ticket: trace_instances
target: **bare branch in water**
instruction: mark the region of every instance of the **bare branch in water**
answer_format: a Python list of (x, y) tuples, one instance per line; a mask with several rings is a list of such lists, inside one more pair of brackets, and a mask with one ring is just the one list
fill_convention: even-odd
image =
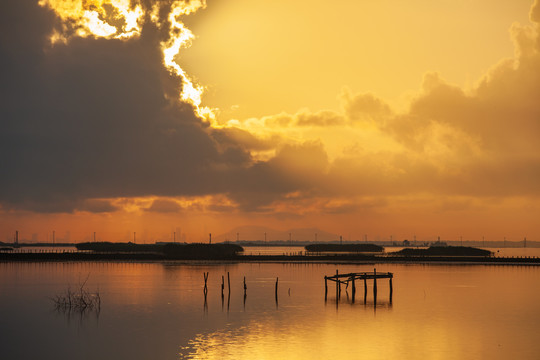
[(82, 313), (86, 311), (100, 311), (101, 303), (101, 299), (99, 291), (93, 292), (89, 292), (85, 287), (89, 277), (89, 274), (84, 281), (80, 283), (77, 291), (72, 291), (69, 285), (65, 293), (59, 294), (51, 298), (57, 311), (58, 310), (65, 312), (80, 312)]

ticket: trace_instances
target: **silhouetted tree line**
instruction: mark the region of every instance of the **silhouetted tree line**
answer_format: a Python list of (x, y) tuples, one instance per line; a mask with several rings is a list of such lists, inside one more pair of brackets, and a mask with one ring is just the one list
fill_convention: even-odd
[(176, 259), (223, 259), (232, 258), (244, 250), (240, 245), (224, 243), (210, 244), (195, 243), (191, 244), (179, 244), (175, 243), (161, 244), (136, 244), (131, 242), (127, 243), (95, 242), (78, 243), (75, 247), (79, 250), (84, 250), (97, 252), (116, 253), (157, 253), (162, 254), (165, 258)]
[(438, 246), (436, 247), (430, 247), (426, 249), (422, 249), (406, 248), (396, 252), (391, 255), (407, 256), (480, 256), (485, 257), (493, 255), (490, 251), (482, 249), (470, 247), (454, 246), (446, 246), (444, 247)]

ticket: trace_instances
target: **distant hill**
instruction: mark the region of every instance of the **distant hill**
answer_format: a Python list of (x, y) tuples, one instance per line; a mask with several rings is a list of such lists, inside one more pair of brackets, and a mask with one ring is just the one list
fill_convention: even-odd
[(315, 234), (317, 234), (317, 242), (339, 241), (339, 235), (331, 233), (315, 228), (295, 228), (287, 230), (278, 230), (262, 226), (239, 226), (223, 234), (212, 236), (212, 241), (221, 242), (229, 241), (233, 242), (237, 240), (237, 233), (239, 241), (264, 241), (266, 232), (266, 239), (268, 242), (277, 241), (289, 241), (289, 234), (292, 241), (295, 242), (315, 242)]

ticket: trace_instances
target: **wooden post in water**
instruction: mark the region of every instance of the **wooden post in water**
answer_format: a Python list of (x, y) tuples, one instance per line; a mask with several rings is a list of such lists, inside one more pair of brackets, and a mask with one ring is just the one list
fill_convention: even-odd
[(230, 277), (229, 272), (227, 273), (228, 279), (228, 292), (230, 296)]
[(207, 291), (207, 286), (208, 274), (210, 273), (206, 272), (205, 272), (203, 273), (204, 277), (204, 290), (203, 290), (205, 298), (206, 300), (207, 293), (208, 289)]
[(244, 290), (243, 303), (244, 311), (245, 309), (247, 295), (246, 289), (247, 291), (247, 289), (245, 277), (244, 275), (243, 284)]
[(224, 275), (222, 275), (221, 291), (221, 296), (223, 300), (224, 297)]
[(275, 289), (275, 296), (276, 306), (278, 302), (278, 277), (276, 278)]
[(336, 275), (335, 279), (336, 285), (336, 300), (338, 300), (339, 296), (339, 286), (338, 275), (338, 271), (336, 268)]
[(355, 300), (355, 294), (356, 290), (355, 285), (355, 277), (353, 274), (352, 279), (352, 300), (353, 304)]
[(367, 289), (367, 281), (365, 273), (364, 275), (364, 302), (366, 302), (367, 294), (368, 290)]
[(327, 285), (327, 277), (325, 274), (324, 278), (325, 282), (325, 301), (327, 298), (327, 294), (328, 290)]
[(392, 281), (392, 277), (390, 277), (389, 280), (390, 295), (389, 296), (390, 303), (392, 303), (393, 288)]
[(374, 267), (374, 277), (373, 290), (374, 300), (376, 303), (377, 291), (377, 287), (376, 270)]
[(222, 308), (222, 312), (224, 308), (224, 275), (222, 275), (221, 292)]

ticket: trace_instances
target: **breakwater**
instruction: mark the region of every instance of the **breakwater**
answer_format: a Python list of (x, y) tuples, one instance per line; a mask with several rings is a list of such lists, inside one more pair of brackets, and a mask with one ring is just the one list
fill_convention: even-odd
[(253, 255), (231, 254), (217, 258), (205, 256), (188, 257), (177, 254), (173, 256), (161, 253), (137, 252), (107, 252), (67, 251), (65, 252), (0, 252), (0, 261), (130, 261), (157, 261), (180, 260), (205, 260), (243, 262), (270, 262), (341, 263), (431, 263), (456, 263), (479, 264), (522, 265), (540, 265), (540, 257), (525, 256), (521, 257), (447, 256), (410, 256), (388, 255), (342, 254), (325, 254)]

